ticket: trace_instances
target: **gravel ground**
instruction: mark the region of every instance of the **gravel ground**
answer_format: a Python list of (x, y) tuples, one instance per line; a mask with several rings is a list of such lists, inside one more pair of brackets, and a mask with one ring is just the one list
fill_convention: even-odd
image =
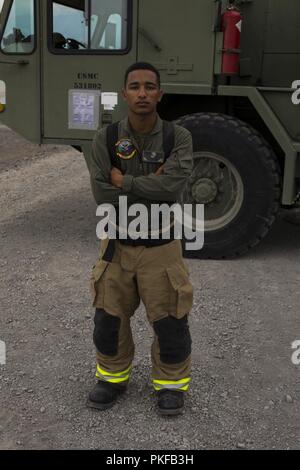
[(158, 417), (150, 383), (150, 348), (152, 333), (147, 323), (143, 306), (136, 313), (133, 322), (136, 351), (133, 375), (128, 391), (113, 409), (101, 413), (85, 407), (86, 396), (94, 383), (95, 355), (92, 341), (93, 317), (89, 293), (89, 273), (97, 254), (95, 205), (90, 191), (88, 173), (82, 156), (69, 147), (40, 147), (27, 143), (2, 126), (0, 132), (0, 256), (0, 340), (5, 341), (7, 350), (7, 364), (0, 366), (0, 449), (252, 449), (300, 449), (299, 423), (300, 367), (293, 365), (291, 343), (300, 338), (299, 306), (300, 254), (300, 226), (289, 224), (280, 218), (265, 241), (245, 257), (232, 261), (208, 261), (188, 260), (195, 291), (195, 302), (190, 321), (193, 340), (193, 380), (184, 415), (175, 419)]

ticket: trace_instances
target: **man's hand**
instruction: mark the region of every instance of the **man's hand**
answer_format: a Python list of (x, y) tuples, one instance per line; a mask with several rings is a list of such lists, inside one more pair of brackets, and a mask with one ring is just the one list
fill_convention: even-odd
[(165, 165), (163, 165), (156, 171), (155, 175), (157, 176), (161, 175), (164, 171)]
[(112, 185), (118, 188), (122, 188), (123, 182), (124, 177), (120, 170), (114, 167), (113, 167), (110, 174), (111, 182)]

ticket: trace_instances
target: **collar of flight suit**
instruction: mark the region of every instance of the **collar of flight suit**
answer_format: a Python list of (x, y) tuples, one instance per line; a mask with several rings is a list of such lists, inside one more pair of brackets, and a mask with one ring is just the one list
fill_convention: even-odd
[[(161, 132), (162, 132), (163, 126), (163, 122), (157, 113), (157, 120), (155, 125), (151, 132), (149, 134), (145, 134), (145, 136), (150, 135), (155, 135)], [(124, 130), (128, 135), (133, 136), (134, 131), (133, 130), (130, 123), (128, 115), (122, 122), (122, 126)]]

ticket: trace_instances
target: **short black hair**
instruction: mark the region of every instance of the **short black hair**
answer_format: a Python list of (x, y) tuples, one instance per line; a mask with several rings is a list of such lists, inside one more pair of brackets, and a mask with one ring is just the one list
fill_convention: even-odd
[(161, 79), (160, 74), (157, 68), (151, 64), (146, 62), (137, 62), (133, 64), (126, 70), (124, 84), (126, 88), (129, 74), (134, 71), (139, 70), (148, 70), (154, 72), (157, 78), (159, 89), (161, 86)]

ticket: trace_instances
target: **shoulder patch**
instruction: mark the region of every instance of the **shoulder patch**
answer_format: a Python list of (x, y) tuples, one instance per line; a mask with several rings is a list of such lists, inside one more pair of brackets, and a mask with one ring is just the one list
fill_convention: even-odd
[(117, 156), (124, 160), (128, 160), (132, 158), (137, 155), (137, 150), (131, 140), (127, 138), (121, 138), (116, 144), (116, 152)]

